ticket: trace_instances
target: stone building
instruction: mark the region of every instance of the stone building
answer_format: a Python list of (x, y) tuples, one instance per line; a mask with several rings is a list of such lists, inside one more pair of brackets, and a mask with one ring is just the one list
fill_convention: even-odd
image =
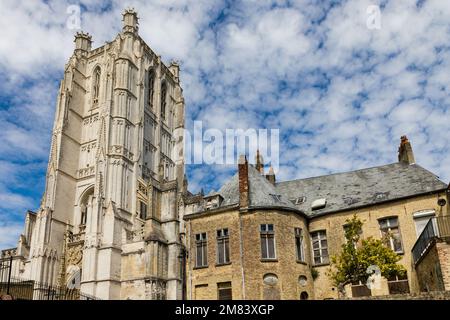
[(399, 162), (377, 167), (298, 180), (276, 182), (272, 169), (265, 175), (261, 157), (257, 156), (256, 165), (249, 165), (246, 159), (241, 157), (237, 173), (215, 193), (205, 196), (197, 195), (187, 199), (184, 213), (186, 240), (186, 245), (190, 254), (187, 263), (187, 299), (329, 299), (338, 297), (338, 292), (327, 275), (331, 255), (339, 254), (341, 246), (345, 241), (344, 232), (346, 220), (356, 214), (363, 222), (362, 238), (373, 237), (378, 239), (389, 232), (390, 238), (388, 245), (401, 256), (400, 263), (407, 269), (407, 277), (403, 279), (382, 279), (380, 286), (368, 292), (364, 284), (349, 285), (346, 290), (349, 295), (379, 295), (436, 290), (450, 290), (450, 245), (445, 242), (450, 234), (450, 220), (448, 202), (448, 186), (433, 174), (415, 163), (411, 145), (406, 137), (402, 137), (399, 152)]
[[(416, 164), (410, 142), (403, 136), (399, 150), (399, 162), (379, 167), (278, 183), (272, 169), (265, 174), (261, 157), (251, 166), (244, 157), (240, 159), (237, 174), (218, 191), (207, 195), (188, 193), (184, 170), (183, 130), (184, 126), (184, 102), (177, 62), (166, 66), (138, 34), (138, 16), (132, 9), (123, 13), (123, 29), (114, 40), (96, 49), (91, 48), (92, 40), (88, 34), (78, 33), (75, 37), (75, 49), (66, 66), (57, 101), (45, 190), (39, 210), (26, 213), (24, 230), (16, 247), (1, 251), (1, 259), (12, 257), (12, 277), (76, 289), (86, 294), (105, 299), (322, 299), (337, 298), (337, 292), (326, 275), (330, 256), (336, 254), (344, 240), (345, 220), (356, 214), (364, 221), (362, 237), (380, 237), (387, 232), (393, 235), (389, 245), (402, 256), (401, 262), (407, 270), (407, 279), (384, 279), (381, 287), (370, 293), (375, 295), (450, 289), (449, 245), (450, 227), (447, 185), (430, 172)], [(356, 294), (362, 289), (356, 284), (347, 291)]]
[(82, 292), (104, 299), (180, 299), (182, 294), (181, 260), (180, 224), (177, 207), (178, 200), (185, 185), (182, 140), (176, 130), (184, 128), (184, 101), (179, 79), (179, 65), (174, 62), (167, 67), (138, 34), (138, 16), (132, 9), (123, 12), (123, 29), (114, 40), (96, 49), (91, 48), (91, 36), (79, 32), (75, 37), (75, 50), (65, 68), (58, 95), (46, 181), (45, 192), (38, 212), (27, 212), (24, 231), (19, 240), (17, 249), (3, 251), (3, 258), (12, 252), (14, 256), (13, 277), (33, 280), (48, 284), (80, 288)]

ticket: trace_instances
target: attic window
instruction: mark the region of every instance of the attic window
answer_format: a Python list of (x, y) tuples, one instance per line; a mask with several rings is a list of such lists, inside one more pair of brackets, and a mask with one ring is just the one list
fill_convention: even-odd
[(387, 193), (376, 193), (375, 195), (375, 199), (378, 200), (383, 200), (387, 198)]
[(325, 198), (320, 198), (322, 199), (317, 199), (312, 202), (311, 207), (312, 210), (318, 210), (324, 208), (325, 208), (327, 201)]
[(280, 202), (281, 200), (281, 195), (274, 194), (270, 194), (272, 197), (274, 201)]
[(306, 202), (306, 197), (304, 196), (300, 196), (302, 197), (299, 197), (291, 199), (289, 200), (295, 205), (299, 205)]

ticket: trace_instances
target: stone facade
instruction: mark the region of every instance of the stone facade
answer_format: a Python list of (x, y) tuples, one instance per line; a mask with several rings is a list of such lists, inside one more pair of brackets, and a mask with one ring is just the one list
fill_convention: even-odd
[[(196, 251), (196, 234), (205, 232), (208, 236), (208, 267), (196, 267), (194, 259), (188, 259), (187, 283), (188, 287), (188, 299), (199, 299), (199, 297), (211, 299), (217, 299), (218, 283), (231, 282), (233, 299), (299, 299), (301, 292), (306, 292), (311, 298), (314, 294), (310, 269), (310, 264), (306, 262), (310, 260), (309, 251), (305, 252), (305, 261), (298, 261), (296, 257), (294, 228), (307, 229), (305, 218), (291, 212), (264, 211), (254, 210), (243, 212), (236, 210), (232, 210), (218, 214), (192, 216), (186, 218), (187, 239), (190, 256), (194, 256)], [(259, 229), (262, 223), (273, 223), (276, 237), (275, 247), (276, 259), (261, 259)], [(227, 228), (229, 232), (230, 254), (230, 260), (227, 264), (218, 265), (217, 257), (216, 230)], [(268, 285), (263, 282), (264, 275), (276, 274), (277, 279), (275, 284)], [(299, 276), (306, 277), (306, 283), (299, 284)]]
[[(347, 173), (276, 184), (274, 174), (266, 175), (258, 157), (255, 166), (248, 164), (245, 157), (240, 158), (237, 173), (218, 192), (205, 196), (197, 195), (184, 200), (185, 240), (189, 253), (187, 264), (187, 299), (218, 299), (221, 286), (224, 282), (231, 288), (231, 299), (338, 299), (338, 290), (328, 278), (330, 256), (339, 254), (345, 241), (344, 230), (347, 221), (355, 215), (363, 221), (362, 238), (382, 238), (381, 222), (390, 219), (395, 222), (401, 247), (396, 249), (401, 258), (399, 262), (407, 269), (407, 279), (382, 279), (379, 287), (371, 290), (372, 296), (384, 296), (396, 293), (400, 286), (402, 291), (416, 294), (424, 290), (420, 282), (429, 281), (424, 274), (429, 272), (428, 262), (442, 264), (443, 281), (448, 281), (449, 252), (447, 243), (438, 243), (434, 253), (429, 253), (418, 269), (413, 262), (412, 250), (427, 222), (432, 217), (449, 216), (448, 196), (448, 186), (437, 179), (434, 175), (415, 164), (411, 146), (406, 137), (402, 137), (399, 152), (399, 163)], [(219, 248), (218, 230), (228, 229), (230, 260), (225, 264), (217, 265)], [(264, 259), (265, 240), (261, 227), (271, 224), (275, 253), (271, 259)], [(318, 232), (322, 234), (321, 246), (327, 254), (327, 260), (317, 262), (313, 256), (313, 243), (312, 234)], [(198, 266), (199, 238), (200, 234), (207, 247), (207, 264)], [(303, 261), (298, 260), (296, 237), (296, 229), (302, 230), (302, 249), (304, 253)], [(347, 296), (352, 297), (354, 287), (346, 285)], [(219, 199), (214, 205), (209, 204), (212, 197)], [(314, 199), (319, 199), (322, 205), (317, 208)], [(428, 290), (445, 289), (437, 286)]]
[(104, 299), (180, 299), (182, 294), (181, 261), (180, 221), (177, 204), (186, 185), (184, 179), (183, 140), (176, 132), (184, 127), (184, 101), (179, 80), (179, 65), (174, 62), (167, 67), (138, 34), (138, 16), (131, 8), (123, 13), (123, 29), (113, 41), (95, 49), (91, 48), (91, 36), (79, 32), (75, 37), (75, 49), (64, 70), (57, 101), (45, 190), (39, 210), (27, 213), (24, 232), (19, 239), (14, 266), (14, 276), (50, 284), (69, 285), (80, 289), (84, 293)]

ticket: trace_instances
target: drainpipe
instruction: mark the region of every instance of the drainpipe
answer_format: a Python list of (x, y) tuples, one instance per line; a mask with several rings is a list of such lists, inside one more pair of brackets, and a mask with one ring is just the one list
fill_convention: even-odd
[(243, 235), (242, 226), (242, 216), (240, 212), (239, 213), (240, 234), (240, 257), (241, 267), (242, 287), (242, 299), (244, 300), (246, 299), (245, 288), (245, 277), (244, 268), (243, 249), (243, 240), (242, 233)]

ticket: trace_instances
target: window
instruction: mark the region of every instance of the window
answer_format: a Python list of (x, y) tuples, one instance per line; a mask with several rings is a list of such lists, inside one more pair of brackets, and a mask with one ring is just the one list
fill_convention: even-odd
[(311, 238), (314, 264), (324, 264), (329, 263), (328, 250), (326, 234), (326, 230), (321, 230), (323, 231), (318, 231), (311, 233)]
[(306, 202), (306, 197), (304, 196), (300, 196), (302, 197), (292, 198), (294, 199), (289, 199), (294, 205), (298, 205), (302, 204)]
[(393, 217), (380, 220), (379, 221), (380, 228), (383, 238), (386, 238), (387, 244), (394, 252), (398, 253), (402, 253), (403, 251), (401, 238), (398, 221), (398, 217)]
[(95, 104), (99, 103), (98, 102), (100, 87), (100, 78), (101, 72), (100, 67), (98, 67), (94, 70), (93, 77), (93, 103)]
[(150, 107), (151, 109), (153, 106), (154, 88), (155, 78), (155, 74), (153, 70), (152, 69), (149, 73), (148, 82), (148, 104)]
[(389, 294), (405, 294), (410, 293), (408, 280), (406, 272), (403, 276), (398, 275), (392, 276), (388, 278), (388, 282)]
[(165, 82), (163, 82), (161, 88), (161, 116), (164, 120), (165, 119), (166, 111), (166, 102), (167, 90), (167, 86)]
[(417, 212), (413, 214), (413, 218), (415, 223), (416, 231), (417, 238), (418, 238), (431, 218), (435, 217), (435, 211), (433, 210), (427, 210), (423, 211)]
[(217, 230), (217, 264), (225, 264), (230, 262), (229, 245), (229, 236), (228, 229), (220, 229), (222, 230)]
[(295, 236), (296, 252), (296, 256), (298, 261), (305, 261), (303, 245), (303, 236), (302, 229), (300, 228), (295, 228)]
[(196, 267), (205, 267), (208, 265), (207, 258), (207, 234), (205, 233), (199, 233), (201, 234), (196, 234)]
[(275, 245), (274, 232), (274, 228), (273, 224), (262, 224), (260, 226), (261, 248), (261, 255), (262, 259), (276, 259)]
[(217, 284), (218, 290), (218, 300), (232, 300), (232, 286), (231, 282), (223, 282)]
[(147, 205), (142, 201), (140, 201), (140, 218), (144, 220), (147, 218)]

